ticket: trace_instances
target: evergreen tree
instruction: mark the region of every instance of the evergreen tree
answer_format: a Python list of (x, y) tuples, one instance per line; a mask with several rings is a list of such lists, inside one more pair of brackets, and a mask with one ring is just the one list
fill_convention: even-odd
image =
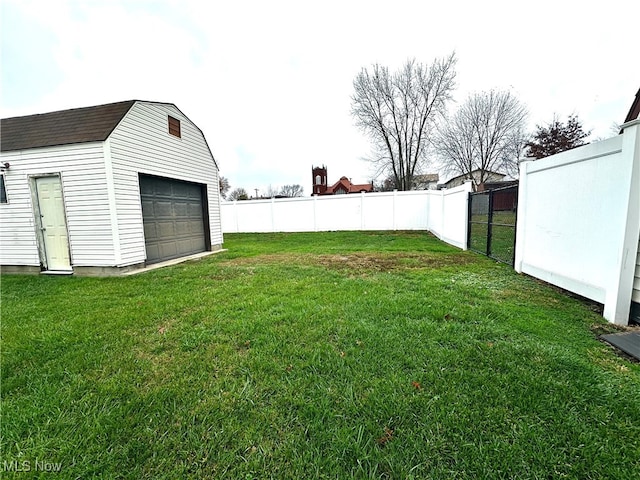
[(584, 139), (588, 137), (590, 133), (583, 130), (582, 124), (576, 115), (570, 115), (566, 123), (561, 122), (555, 115), (552, 122), (545, 126), (536, 125), (537, 130), (530, 140), (524, 145), (527, 149), (527, 156), (539, 159), (565, 151), (585, 144)]

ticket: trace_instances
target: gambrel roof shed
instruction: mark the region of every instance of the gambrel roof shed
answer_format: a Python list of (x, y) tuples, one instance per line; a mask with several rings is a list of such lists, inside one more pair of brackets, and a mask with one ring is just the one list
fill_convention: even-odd
[(4, 227), (0, 233), (0, 263), (5, 271), (32, 269), (85, 273), (109, 273), (122, 271), (152, 263), (221, 248), (218, 168), (202, 131), (173, 104), (135, 100), (4, 119), (0, 126), (0, 153), (3, 167), (0, 218)]

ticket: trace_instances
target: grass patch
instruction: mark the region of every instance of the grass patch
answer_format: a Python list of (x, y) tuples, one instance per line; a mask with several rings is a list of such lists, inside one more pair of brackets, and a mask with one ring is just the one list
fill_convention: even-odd
[(588, 306), (482, 256), (457, 250), (421, 232), (339, 232), (303, 234), (226, 235), (226, 253), (131, 277), (93, 278), (6, 275), (2, 277), (2, 461), (61, 462), (61, 478), (420, 478), (634, 478), (640, 470), (640, 366), (617, 356), (592, 333), (605, 323)]

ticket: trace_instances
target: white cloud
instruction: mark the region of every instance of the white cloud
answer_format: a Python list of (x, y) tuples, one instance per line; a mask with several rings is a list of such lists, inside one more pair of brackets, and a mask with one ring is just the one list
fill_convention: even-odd
[[(3, 69), (19, 68), (24, 82), (9, 82), (3, 73), (2, 116), (20, 115), (135, 98), (176, 103), (204, 132), (213, 152), (233, 187), (258, 188), (300, 182), (309, 194), (311, 164), (327, 164), (331, 181), (345, 175), (357, 181), (368, 181), (371, 168), (359, 159), (369, 153), (368, 141), (354, 126), (349, 113), (353, 78), (360, 69), (377, 62), (396, 68), (412, 56), (425, 63), (456, 50), (459, 59), (458, 102), (471, 92), (491, 88), (511, 89), (530, 108), (532, 125), (550, 120), (554, 113), (564, 116), (576, 112), (597, 137), (608, 135), (612, 121), (621, 122), (637, 90), (640, 67), (635, 57), (636, 3), (625, 0), (597, 10), (582, 2), (542, 1), (514, 9), (514, 2), (459, 2), (436, 6), (432, 2), (328, 1), (312, 4), (290, 1), (90, 1), (3, 1), (3, 23), (17, 22), (10, 31), (17, 39), (3, 37)], [(34, 58), (32, 64), (4, 64), (14, 58)], [(20, 37), (19, 31), (41, 32)]]

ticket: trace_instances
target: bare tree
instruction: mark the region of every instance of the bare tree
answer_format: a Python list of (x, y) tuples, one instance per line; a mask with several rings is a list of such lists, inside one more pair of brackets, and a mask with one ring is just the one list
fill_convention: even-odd
[[(522, 156), (526, 140), (525, 125), (527, 114), (526, 107), (510, 92), (492, 90), (471, 95), (454, 115), (440, 127), (436, 147), (442, 160), (445, 173), (466, 176), (473, 181), (475, 187), (489, 178), (490, 172), (498, 172), (517, 176), (519, 162)], [(476, 176), (471, 174), (477, 170)]]
[(352, 96), (352, 114), (356, 120), (356, 125), (372, 139), (374, 156), (368, 159), (376, 168), (375, 177), (384, 174), (393, 177), (395, 184), (399, 190), (411, 190), (413, 183), (413, 176), (421, 170), (427, 159), (427, 150), (431, 135), (437, 122), (445, 115), (447, 103), (455, 86), (455, 52), (447, 57), (435, 60), (430, 66), (409, 59), (398, 72), (391, 74), (388, 68), (375, 63), (370, 73), (365, 67), (356, 77), (353, 83), (355, 92)]
[(387, 192), (392, 191), (397, 189), (396, 187), (395, 180), (392, 176), (388, 176), (380, 181), (379, 183), (374, 182), (374, 191), (379, 192)]
[(229, 194), (228, 198), (230, 201), (241, 200), (247, 200), (249, 197), (245, 189), (240, 187), (235, 189)]
[(293, 184), (291, 185), (284, 185), (280, 190), (279, 195), (287, 197), (303, 197), (303, 187), (298, 184)]
[(229, 182), (227, 178), (223, 176), (219, 176), (219, 185), (220, 193), (223, 199), (226, 199), (227, 192), (229, 191), (230, 187), (230, 186)]
[(277, 187), (273, 187), (270, 183), (269, 186), (267, 188), (266, 192), (262, 198), (274, 198), (278, 195), (278, 191)]

